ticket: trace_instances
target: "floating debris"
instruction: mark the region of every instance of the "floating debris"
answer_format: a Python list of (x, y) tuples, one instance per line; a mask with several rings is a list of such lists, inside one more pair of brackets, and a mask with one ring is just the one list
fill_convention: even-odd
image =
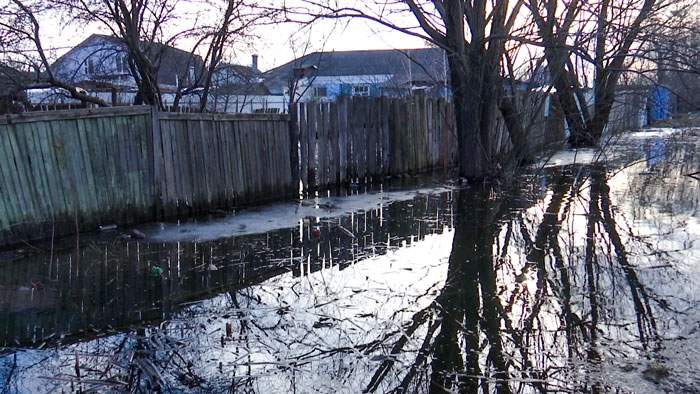
[(162, 276), (163, 272), (163, 269), (159, 267), (154, 266), (150, 268), (149, 273), (150, 275), (154, 277), (158, 277)]
[(131, 229), (128, 234), (133, 238), (138, 239), (145, 239), (146, 237), (146, 235), (142, 232), (137, 229)]
[(669, 372), (667, 367), (662, 364), (658, 363), (652, 363), (642, 372), (644, 379), (648, 380), (657, 384), (661, 382), (661, 381), (669, 376)]
[(344, 233), (352, 238), (355, 238), (354, 234), (351, 231), (339, 224), (338, 223), (338, 228)]

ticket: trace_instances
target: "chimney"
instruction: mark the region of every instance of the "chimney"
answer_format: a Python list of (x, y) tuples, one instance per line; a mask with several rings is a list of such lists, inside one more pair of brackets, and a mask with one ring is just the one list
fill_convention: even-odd
[(252, 71), (257, 74), (259, 72), (258, 67), (258, 56), (257, 54), (253, 54), (252, 57)]

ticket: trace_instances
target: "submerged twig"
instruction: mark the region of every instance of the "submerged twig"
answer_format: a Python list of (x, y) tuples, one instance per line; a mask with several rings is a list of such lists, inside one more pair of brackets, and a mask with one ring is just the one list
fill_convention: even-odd
[(700, 181), (700, 171), (697, 171), (692, 173), (686, 174), (684, 175), (687, 176), (699, 181)]

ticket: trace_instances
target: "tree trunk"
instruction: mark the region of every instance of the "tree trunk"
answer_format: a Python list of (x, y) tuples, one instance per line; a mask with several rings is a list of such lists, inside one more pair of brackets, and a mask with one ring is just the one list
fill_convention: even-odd
[(481, 140), (479, 129), (479, 110), (478, 96), (470, 87), (470, 81), (469, 74), (460, 59), (455, 59), (456, 55), (450, 55), (448, 59), (450, 67), (455, 118), (458, 140), (460, 175), (471, 180), (484, 178), (486, 174), (485, 153)]

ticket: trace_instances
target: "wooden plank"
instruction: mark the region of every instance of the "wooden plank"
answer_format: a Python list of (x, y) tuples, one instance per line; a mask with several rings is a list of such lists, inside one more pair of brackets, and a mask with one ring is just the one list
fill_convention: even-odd
[(234, 123), (230, 121), (222, 121), (226, 125), (227, 145), (226, 155), (228, 162), (228, 178), (230, 181), (230, 199), (229, 203), (231, 207), (235, 206), (237, 193), (237, 184), (239, 176), (238, 169), (239, 171), (239, 164), (238, 162), (239, 158), (235, 142), (235, 130)]
[(241, 122), (240, 127), (241, 125), (242, 157), (242, 162), (244, 166), (244, 176), (246, 187), (246, 193), (247, 198), (246, 202), (254, 201), (257, 196), (256, 177), (255, 179), (256, 171), (254, 160), (254, 153), (257, 148), (253, 139), (252, 124), (251, 122)]
[(215, 179), (216, 175), (214, 165), (216, 161), (215, 155), (212, 149), (213, 145), (211, 138), (213, 130), (210, 126), (211, 121), (205, 122), (201, 119), (198, 123), (198, 132), (200, 136), (203, 167), (205, 171), (206, 203), (205, 209), (212, 209), (217, 203), (215, 197)]
[(420, 148), (422, 152), (422, 160), (421, 171), (424, 171), (430, 168), (430, 143), (429, 139), (431, 135), (431, 131), (430, 124), (431, 114), (432, 110), (429, 104), (429, 101), (427, 97), (422, 97), (422, 106), (423, 116), (422, 114), (423, 122), (422, 121), (423, 127), (422, 133), (424, 145)]
[(252, 177), (252, 173), (251, 169), (252, 165), (250, 158), (250, 151), (255, 148), (251, 144), (249, 136), (249, 122), (241, 122), (236, 124), (239, 129), (239, 142), (242, 171), (243, 186), (243, 200), (238, 203), (245, 203), (253, 201), (255, 192)]
[[(294, 176), (291, 160), (286, 162), (288, 163), (284, 169), (284, 183), (289, 186), (284, 190), (288, 190), (290, 196), (298, 196), (299, 186), (298, 178)], [(280, 147), (280, 151), (279, 154), (282, 159), (287, 156), (289, 151), (291, 148), (293, 143), (298, 145), (298, 136), (294, 139), (285, 131), (288, 126), (285, 122), (276, 122), (279, 128), (279, 132), (283, 137), (284, 145)]]
[[(418, 125), (418, 121), (417, 100), (411, 96), (409, 99), (409, 105), (407, 109), (408, 121), (408, 133), (407, 138), (404, 139), (404, 148), (407, 153), (406, 157), (407, 159), (406, 164), (405, 173), (410, 173), (414, 171), (416, 167), (416, 159), (417, 159), (415, 142), (419, 141), (417, 133)], [(413, 142), (415, 143), (409, 143), (409, 141)]]
[(148, 128), (150, 139), (147, 143), (150, 142), (148, 151), (149, 165), (149, 172), (152, 182), (151, 182), (154, 201), (154, 210), (153, 215), (156, 220), (164, 217), (164, 207), (163, 209), (164, 199), (163, 195), (166, 191), (165, 178), (165, 166), (163, 156), (163, 142), (160, 124), (158, 107), (152, 106), (149, 115), (150, 124), (148, 124)]
[(172, 136), (174, 143), (172, 147), (172, 155), (174, 162), (174, 175), (176, 180), (178, 193), (177, 197), (178, 205), (178, 215), (187, 215), (192, 214), (195, 210), (193, 201), (195, 200), (195, 184), (193, 168), (194, 166), (193, 162), (195, 159), (191, 150), (188, 126), (186, 120), (172, 119), (167, 122), (169, 132)]
[(265, 169), (269, 168), (268, 163), (264, 163), (265, 136), (261, 129), (261, 122), (255, 121), (252, 125), (253, 135), (256, 149), (253, 152), (253, 157), (255, 165), (255, 171), (254, 178), (256, 185), (257, 198), (266, 198), (267, 196), (264, 186), (265, 173)]
[(126, 178), (132, 192), (132, 194), (129, 198), (131, 206), (132, 220), (139, 223), (141, 216), (141, 208), (143, 204), (141, 198), (141, 183), (138, 159), (140, 150), (138, 138), (135, 129), (135, 121), (134, 117), (121, 117), (117, 119), (118, 124), (122, 122), (121, 128), (123, 129), (127, 139), (126, 148), (126, 155), (128, 159)]
[(76, 225), (75, 221), (79, 211), (79, 202), (74, 191), (76, 186), (74, 181), (71, 176), (70, 169), (67, 163), (65, 144), (63, 137), (63, 133), (67, 127), (67, 121), (51, 121), (52, 131), (52, 139), (54, 148), (54, 152), (57, 164), (57, 174), (60, 180), (62, 187), (62, 191), (66, 205), (65, 210), (65, 218), (67, 221), (63, 230), (67, 233), (74, 233)]
[(432, 168), (433, 156), (433, 150), (434, 144), (432, 140), (434, 135), (432, 121), (433, 123), (433, 112), (432, 99), (426, 99), (426, 117), (425, 122), (426, 128), (425, 132), (426, 138), (426, 145), (425, 149), (426, 155), (426, 168), (428, 169)]
[(95, 183), (97, 198), (102, 214), (100, 218), (104, 224), (118, 223), (119, 219), (117, 216), (116, 197), (113, 193), (114, 188), (112, 184), (113, 180), (108, 154), (105, 141), (108, 137), (108, 133), (105, 129), (103, 119), (97, 118), (82, 119), (86, 132), (86, 136), (91, 159), (91, 166), (94, 172), (93, 179)]
[(256, 200), (263, 198), (266, 194), (265, 183), (265, 171), (268, 166), (263, 163), (265, 146), (264, 135), (261, 131), (259, 122), (248, 122), (250, 125), (251, 146), (253, 146), (250, 157), (253, 164), (251, 168), (253, 171), (251, 175), (255, 186), (254, 188)]
[(211, 192), (209, 184), (209, 177), (208, 162), (209, 160), (205, 132), (202, 130), (200, 121), (188, 121), (188, 132), (193, 133), (194, 149), (198, 165), (198, 172), (194, 175), (201, 179), (200, 186), (201, 190), (200, 191), (201, 200), (197, 211), (202, 212), (210, 209), (210, 204)]
[(227, 126), (225, 122), (219, 121), (214, 122), (215, 130), (215, 136), (217, 143), (218, 166), (220, 173), (220, 178), (218, 181), (218, 188), (220, 205), (219, 208), (224, 209), (228, 209), (230, 205), (230, 184), (231, 180), (230, 176), (228, 154), (227, 156), (228, 143), (226, 129)]
[(264, 169), (265, 165), (262, 161), (263, 156), (261, 152), (263, 151), (264, 147), (263, 135), (260, 131), (259, 122), (249, 122), (251, 128), (249, 135), (251, 138), (253, 149), (250, 156), (253, 163), (253, 168), (252, 179), (255, 185), (254, 189), (256, 198), (259, 199), (265, 195), (265, 191), (263, 188)]
[(345, 184), (347, 180), (348, 160), (348, 138), (349, 134), (348, 119), (348, 100), (346, 96), (340, 96), (337, 102), (338, 108), (338, 178), (339, 184)]
[[(2, 169), (0, 168), (0, 246), (1, 245), (5, 246), (14, 242), (14, 237), (12, 233), (11, 222), (10, 220), (14, 217), (14, 213), (7, 204), (6, 200), (12, 197), (6, 188)], [(7, 132), (7, 127), (3, 125), (0, 125), (0, 134), (3, 134)], [(1, 168), (3, 165), (2, 159), (0, 157), (0, 166)]]
[(143, 204), (142, 200), (141, 183), (138, 158), (140, 149), (138, 138), (136, 134), (133, 117), (120, 117), (117, 121), (123, 125), (121, 126), (125, 133), (127, 138), (126, 145), (126, 154), (128, 159), (127, 172), (127, 180), (130, 185), (130, 189), (132, 193), (129, 200), (132, 205), (132, 220), (137, 223), (141, 217), (141, 211)]
[(25, 236), (30, 240), (37, 235), (42, 227), (43, 214), (33, 182), (34, 177), (31, 171), (29, 164), (30, 159), (27, 151), (23, 128), (21, 124), (12, 128), (8, 134), (11, 152), (15, 162), (16, 174), (16, 187), (19, 193), (16, 197), (22, 200), (21, 205), (25, 208), (22, 212), (22, 220), (26, 224), (22, 226), (27, 232)]
[(77, 119), (76, 122), (78, 137), (83, 160), (83, 167), (85, 172), (86, 182), (82, 187), (87, 188), (86, 193), (91, 204), (90, 214), (96, 223), (103, 223), (103, 206), (97, 189), (95, 169), (93, 167), (94, 153), (91, 149), (86, 121), (85, 119)]
[(367, 147), (366, 143), (367, 137), (367, 132), (366, 117), (369, 108), (367, 98), (362, 97), (358, 99), (358, 110), (355, 114), (355, 117), (358, 122), (357, 127), (356, 151), (357, 175), (358, 180), (361, 184), (365, 182), (366, 172), (366, 163)]
[(319, 125), (318, 144), (317, 143), (318, 151), (318, 171), (319, 187), (325, 189), (328, 185), (328, 169), (329, 165), (328, 161), (329, 157), (328, 153), (329, 141), (330, 115), (330, 107), (329, 103), (320, 103), (319, 107), (321, 114)]
[(23, 238), (24, 230), (20, 227), (24, 220), (23, 217), (24, 207), (19, 197), (20, 193), (17, 189), (16, 178), (16, 168), (14, 163), (10, 145), (10, 138), (11, 128), (16, 127), (13, 125), (9, 125), (0, 130), (0, 170), (2, 173), (2, 187), (6, 210), (9, 213), (7, 229), (11, 234), (13, 241), (16, 242)]
[(282, 147), (287, 148), (288, 153), (291, 147), (285, 142), (289, 140), (279, 128), (275, 122), (260, 122), (265, 128), (270, 160), (272, 173), (270, 179), (270, 189), (273, 195), (286, 195), (286, 184), (283, 176), (286, 165), (289, 161), (287, 155), (282, 155), (280, 151)]
[(382, 156), (381, 161), (381, 173), (383, 177), (389, 174), (390, 154), (391, 150), (389, 134), (390, 124), (390, 117), (391, 101), (385, 97), (381, 97), (381, 104), (381, 152)]
[(103, 169), (104, 185), (106, 206), (110, 214), (112, 223), (122, 224), (122, 215), (120, 211), (121, 201), (121, 191), (118, 182), (115, 167), (115, 156), (111, 142), (112, 134), (108, 118), (95, 118), (90, 121), (95, 123), (90, 127), (99, 134), (99, 138), (95, 141), (98, 146), (101, 159), (104, 163)]
[(316, 190), (317, 182), (316, 176), (317, 172), (316, 150), (318, 126), (319, 108), (317, 103), (307, 103), (308, 119), (308, 172), (309, 192), (313, 193)]
[(115, 133), (113, 139), (115, 146), (115, 150), (118, 154), (117, 159), (117, 170), (122, 183), (123, 200), (120, 209), (124, 211), (123, 217), (125, 218), (125, 223), (130, 224), (135, 223), (135, 213), (134, 209), (135, 203), (134, 198), (136, 191), (130, 177), (132, 162), (132, 158), (130, 153), (131, 139), (129, 135), (129, 130), (127, 124), (126, 118), (120, 117), (114, 117), (110, 119), (111, 126)]
[(286, 122), (290, 119), (288, 114), (257, 114), (237, 113), (233, 114), (219, 113), (181, 113), (165, 112), (160, 115), (162, 119), (189, 121), (212, 121), (210, 120), (219, 121), (281, 121)]
[[(277, 146), (282, 144), (282, 140), (275, 141), (275, 132), (274, 123), (260, 121), (259, 125), (262, 130), (264, 137), (266, 161), (263, 164), (263, 168), (267, 170), (267, 177), (262, 178), (267, 180), (266, 189), (269, 193), (268, 196), (271, 196), (283, 194), (283, 185), (280, 178), (281, 168), (287, 160), (287, 158), (282, 158), (278, 156), (276, 150)], [(277, 137), (282, 137), (281, 135)]]
[(65, 197), (63, 190), (64, 186), (61, 180), (60, 173), (55, 144), (53, 138), (54, 131), (51, 122), (41, 122), (38, 126), (38, 134), (41, 144), (42, 155), (47, 173), (49, 183), (51, 187), (52, 197), (54, 207), (52, 220), (55, 220), (55, 227), (58, 233), (67, 233), (66, 226), (73, 227), (68, 223), (63, 222), (68, 214), (69, 210), (69, 204)]
[(220, 151), (219, 149), (222, 183), (222, 208), (227, 210), (231, 208), (233, 203), (233, 177), (231, 169), (230, 142), (229, 140), (230, 134), (229, 122), (221, 121), (217, 121), (217, 137), (220, 142), (219, 145)]
[(309, 190), (308, 179), (308, 156), (309, 152), (308, 137), (309, 130), (308, 129), (308, 117), (306, 104), (302, 103), (297, 103), (299, 116), (299, 130), (300, 152), (300, 175), (303, 187), (303, 192), (305, 193)]
[(26, 178), (23, 179), (24, 187), (34, 209), (33, 218), (35, 222), (33, 235), (36, 239), (45, 237), (46, 221), (50, 214), (50, 207), (41, 192), (41, 175), (38, 168), (38, 158), (34, 146), (31, 127), (33, 125), (26, 123), (17, 125), (14, 129), (14, 133), (17, 150), (21, 158), (21, 163), (17, 163), (24, 168), (20, 170), (24, 173)]
[(232, 122), (231, 125), (233, 129), (233, 158), (232, 163), (234, 167), (233, 170), (236, 182), (235, 183), (235, 204), (242, 204), (246, 197), (245, 170), (243, 160), (241, 128), (240, 123), (236, 122)]
[(100, 210), (90, 190), (88, 172), (91, 172), (91, 166), (85, 162), (91, 159), (85, 156), (85, 151), (82, 146), (82, 142), (78, 119), (71, 122), (71, 127), (64, 136), (67, 143), (68, 162), (70, 167), (71, 177), (75, 183), (75, 189), (79, 203), (79, 209), (81, 216), (81, 230), (90, 231), (94, 230), (100, 224), (94, 213)]
[(392, 151), (394, 159), (393, 171), (393, 175), (403, 174), (405, 170), (404, 167), (404, 137), (406, 133), (406, 124), (407, 120), (406, 118), (405, 103), (398, 99), (395, 99), (394, 103), (395, 107), (394, 122), (395, 120), (395, 127), (393, 128)]
[(147, 120), (146, 116), (141, 115), (134, 117), (129, 123), (131, 128), (131, 132), (134, 140), (133, 153), (136, 166), (139, 195), (138, 197), (139, 207), (139, 220), (150, 220), (152, 202), (151, 189), (152, 182), (150, 178), (149, 165), (149, 157), (147, 148), (144, 143), (147, 137), (147, 132), (144, 126)]
[(27, 112), (19, 114), (7, 115), (0, 117), (0, 124), (13, 124), (33, 122), (48, 122), (64, 120), (99, 118), (139, 114), (147, 114), (151, 109), (147, 106), (123, 106), (119, 107), (94, 108), (65, 110), (42, 112)]
[(270, 123), (261, 121), (256, 122), (258, 131), (260, 134), (262, 146), (260, 158), (261, 160), (261, 174), (262, 188), (265, 198), (268, 199), (277, 192), (277, 188), (278, 186), (276, 177), (278, 172), (279, 167), (282, 163), (275, 161), (274, 148), (272, 140), (272, 136), (274, 133)]
[(132, 222), (131, 213), (124, 207), (128, 206), (128, 199), (129, 191), (125, 174), (124, 164), (126, 160), (122, 142), (122, 132), (113, 117), (102, 119), (110, 136), (106, 139), (105, 143), (109, 151), (112, 175), (115, 180), (115, 186), (114, 195), (118, 196), (117, 204), (115, 206), (116, 211), (119, 212), (120, 223), (130, 224)]
[(377, 168), (376, 164), (377, 160), (377, 108), (378, 100), (373, 98), (369, 100), (369, 104), (367, 117), (368, 121), (367, 134), (367, 154), (367, 170), (366, 168), (367, 176), (371, 179), (376, 178), (377, 172)]
[(176, 207), (177, 195), (175, 183), (175, 165), (173, 155), (173, 135), (171, 123), (167, 121), (161, 120), (160, 122), (161, 136), (163, 143), (163, 160), (164, 166), (165, 186), (164, 192), (163, 207), (166, 217), (175, 215), (177, 212)]
[(329, 185), (337, 185), (339, 182), (339, 153), (338, 140), (339, 136), (338, 131), (338, 127), (339, 115), (337, 102), (333, 102), (329, 104), (330, 115), (329, 118), (329, 164), (328, 172), (329, 176)]
[(206, 198), (206, 180), (204, 176), (204, 160), (202, 157), (201, 142), (201, 136), (198, 135), (196, 125), (198, 125), (197, 121), (184, 120), (176, 122), (183, 137), (182, 143), (186, 146), (181, 146), (179, 153), (188, 158), (189, 164), (189, 182), (192, 186), (191, 200), (190, 203), (194, 212), (201, 212), (204, 210)]
[(359, 101), (354, 97), (350, 97), (348, 113), (348, 129), (349, 133), (348, 138), (348, 182), (357, 182), (358, 175), (357, 166), (357, 155), (358, 133), (359, 135), (358, 126), (359, 120), (357, 115), (359, 111)]

